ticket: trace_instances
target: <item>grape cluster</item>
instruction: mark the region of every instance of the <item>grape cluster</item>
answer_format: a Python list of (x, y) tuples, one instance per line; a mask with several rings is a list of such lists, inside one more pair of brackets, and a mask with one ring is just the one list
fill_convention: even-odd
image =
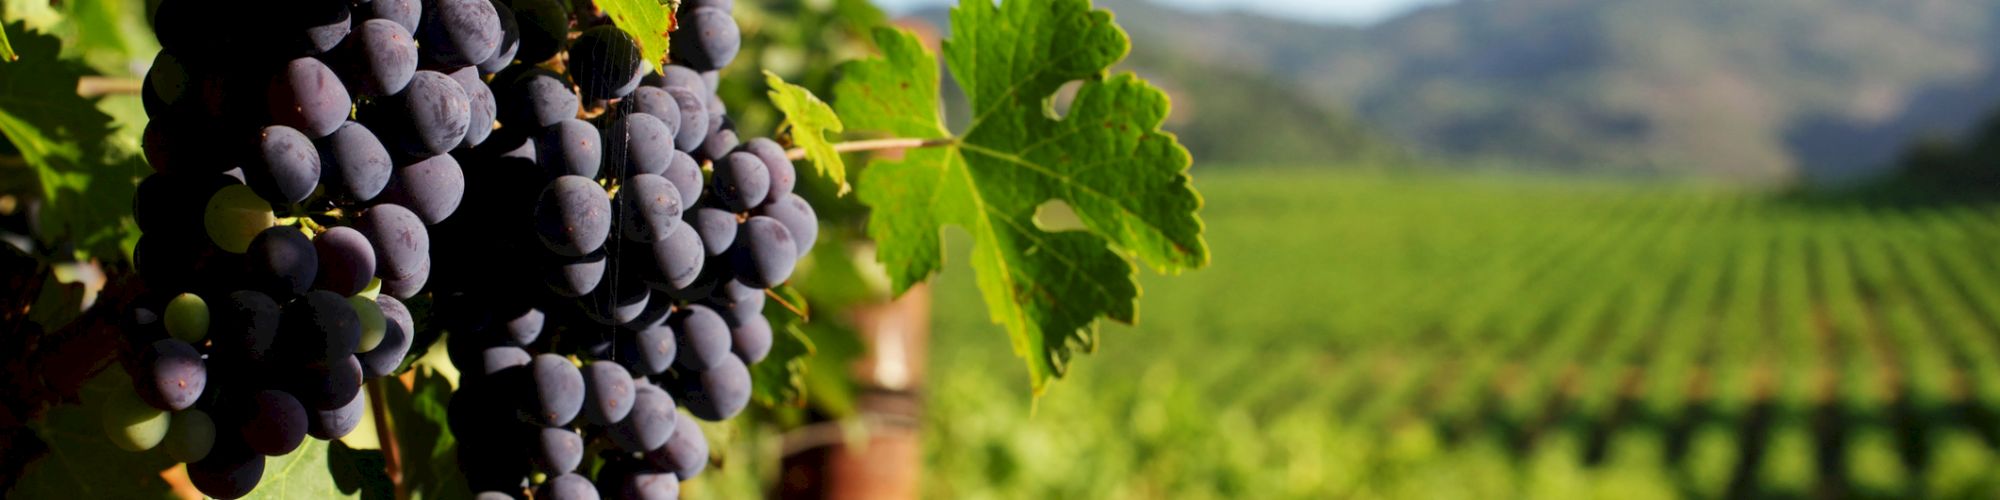
[[(659, 68), (586, 0), (164, 0), (155, 15), (163, 51), (145, 80), (146, 156), (156, 172), (143, 181), (133, 203), (142, 235), (134, 258), (149, 293), (135, 312), (135, 349), (126, 359), (138, 396), (105, 413), (106, 430), (127, 449), (167, 448), (203, 493), (228, 499), (248, 494), (261, 477), (263, 457), (295, 450), (305, 435), (331, 440), (352, 431), (364, 403), (357, 395), (364, 379), (395, 372), (411, 349), (418, 319), (447, 332), (447, 351), (462, 377), (448, 411), (463, 470), (474, 490), (502, 496), (670, 498), (708, 463), (707, 444), (692, 419), (725, 420), (744, 410), (750, 397), (750, 370), (772, 349), (772, 327), (763, 314), (767, 289), (785, 282), (817, 237), (816, 215), (794, 189), (797, 173), (784, 147), (769, 139), (741, 141), (714, 87), (741, 43), (728, 0), (683, 0), (669, 64)], [(579, 466), (589, 453), (604, 461), (591, 479)]]

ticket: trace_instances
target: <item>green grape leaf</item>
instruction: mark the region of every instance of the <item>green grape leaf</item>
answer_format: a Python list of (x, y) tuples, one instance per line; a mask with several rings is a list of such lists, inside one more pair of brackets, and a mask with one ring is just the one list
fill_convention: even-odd
[(329, 458), (331, 451), (328, 442), (308, 437), (300, 446), (289, 454), (267, 458), (262, 479), (254, 490), (244, 497), (248, 499), (333, 498), (358, 498), (357, 492), (343, 493), (329, 472), (330, 467)]
[(825, 134), (839, 135), (845, 128), (833, 109), (804, 87), (787, 83), (776, 74), (767, 70), (765, 74), (770, 90), (768, 94), (774, 106), (786, 116), (786, 122), (791, 129), (792, 142), (805, 150), (807, 159), (812, 162), (819, 173), (833, 181), (838, 188), (838, 195), (845, 195), (851, 190), (842, 158)]
[[(29, 426), (46, 447), (46, 453), (28, 464), (11, 490), (0, 497), (29, 499), (102, 498), (176, 498), (172, 487), (162, 476), (162, 472), (177, 466), (164, 452), (154, 451), (135, 453), (118, 448), (106, 436), (100, 421), (99, 410), (117, 391), (134, 391), (128, 376), (114, 364), (86, 381), (79, 394), (80, 403), (53, 406)], [(30, 449), (21, 442), (9, 445)]]
[(662, 71), (669, 52), (669, 34), (678, 27), (674, 15), (675, 6), (666, 0), (596, 0), (597, 7), (604, 11), (618, 28), (630, 35), (639, 46), (642, 55), (653, 67), (656, 72)]
[(453, 387), (444, 374), (426, 365), (419, 365), (403, 376), (412, 379), (412, 384), (407, 387), (398, 379), (382, 379), (385, 397), (395, 434), (404, 484), (413, 499), (462, 498), (471, 496), (472, 492), (457, 468), (456, 441), (447, 424), (446, 411)]
[(112, 117), (99, 110), (94, 102), (77, 95), (78, 81), (89, 72), (82, 64), (58, 58), (60, 47), (57, 38), (27, 31), (22, 24), (6, 24), (5, 31), (23, 58), (0, 66), (0, 109), (0, 133), (20, 151), (24, 161), (33, 169), (44, 201), (41, 237), (48, 242), (74, 241), (80, 250), (107, 260), (124, 260), (123, 236), (134, 233), (129, 203), (136, 188), (136, 179), (151, 171), (139, 156), (112, 146)]
[[(807, 368), (816, 349), (812, 342), (801, 330), (801, 317), (774, 305), (766, 308), (766, 317), (772, 320), (773, 344), (767, 357), (751, 367), (753, 386), (752, 396), (761, 404), (768, 406), (793, 405), (803, 403)], [(786, 299), (796, 304), (800, 300), (796, 294)]]
[[(906, 151), (901, 158), (875, 159), (858, 179), (860, 200), (871, 207), (869, 229), (898, 294), (936, 272), (942, 263), (941, 229), (949, 224), (966, 229), (973, 236), (972, 265), (992, 320), (1006, 327), (1017, 353), (1025, 358), (1037, 393), (1064, 371), (1073, 351), (1094, 349), (1098, 317), (1129, 323), (1137, 320), (1135, 258), (1166, 274), (1204, 267), (1210, 258), (1197, 212), (1203, 203), (1187, 175), (1191, 157), (1172, 135), (1159, 129), (1170, 107), (1166, 94), (1132, 74), (1110, 74), (1108, 68), (1128, 53), (1129, 41), (1108, 12), (1093, 10), (1088, 0), (1012, 1), (964, 0), (952, 13), (952, 38), (944, 42), (945, 60), (971, 106), (972, 120), (965, 132), (941, 147)], [(940, 81), (934, 57), (912, 34), (884, 29), (875, 34), (881, 57), (849, 63), (835, 89), (836, 107), (851, 129), (926, 140), (952, 139), (938, 112)], [(1076, 213), (1085, 231), (1050, 231), (1038, 226), (1035, 217), (1039, 206), (1059, 200)], [(1081, 81), (1067, 115), (1058, 117), (1051, 104), (1060, 85)]]
[(0, 63), (10, 62), (19, 58), (14, 50), (4, 30), (0, 30)]

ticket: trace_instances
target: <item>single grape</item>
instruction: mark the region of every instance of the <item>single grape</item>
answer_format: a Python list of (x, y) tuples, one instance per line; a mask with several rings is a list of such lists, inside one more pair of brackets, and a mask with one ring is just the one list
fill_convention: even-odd
[(621, 177), (665, 173), (678, 151), (673, 148), (674, 131), (658, 118), (645, 113), (630, 113), (618, 119), (604, 130), (604, 163), (613, 170), (608, 176)]
[[(500, 113), (500, 120), (503, 124), (537, 130), (577, 116), (580, 108), (580, 101), (576, 93), (572, 91), (568, 79), (562, 75), (545, 69), (531, 68), (507, 81), (504, 91), (496, 95)], [(495, 82), (503, 81), (497, 76)]]
[(613, 99), (626, 96), (638, 87), (642, 58), (637, 45), (630, 35), (615, 26), (598, 26), (583, 31), (572, 43), (569, 49), (569, 72), (579, 86), (581, 98), (593, 100)]
[(403, 93), (378, 99), (361, 113), (370, 127), (386, 138), (392, 138), (393, 146), (406, 154), (421, 158), (444, 154), (462, 143), (472, 122), (472, 104), (465, 89), (451, 77), (435, 71), (417, 71)]
[(363, 202), (373, 200), (390, 182), (393, 164), (389, 152), (371, 130), (359, 123), (349, 121), (319, 143), (321, 174), (320, 181), (330, 193), (350, 201)]
[(219, 499), (233, 499), (245, 496), (257, 486), (264, 472), (265, 456), (254, 451), (239, 437), (228, 435), (217, 435), (215, 444), (206, 457), (198, 461), (188, 463), (186, 470), (190, 481), (202, 494)]
[(628, 262), (610, 255), (605, 266), (606, 275), (599, 280), (599, 285), (589, 293), (576, 299), (586, 317), (598, 323), (609, 326), (623, 324), (636, 318), (645, 310), (650, 298), (649, 286), (642, 279), (624, 279), (623, 275), (630, 271), (623, 266)]
[(142, 354), (138, 372), (134, 378), (137, 394), (150, 405), (161, 410), (176, 411), (188, 409), (198, 400), (207, 386), (208, 370), (198, 351), (186, 342), (174, 339), (161, 339), (144, 348)]
[(359, 316), (345, 298), (331, 292), (316, 290), (307, 293), (297, 300), (285, 306), (282, 313), (280, 330), (285, 333), (278, 341), (275, 347), (287, 361), (300, 365), (327, 363), (338, 361), (344, 362), (355, 352), (360, 341), (361, 329)]
[(790, 233), (796, 245), (797, 255), (802, 257), (809, 254), (816, 241), (818, 233), (818, 222), (816, 213), (810, 204), (802, 197), (794, 193), (786, 193), (780, 196), (767, 200), (756, 213), (779, 220)]
[(365, 395), (358, 395), (341, 407), (330, 410), (314, 410), (308, 421), (307, 434), (315, 438), (329, 441), (342, 438), (355, 430), (359, 425), (363, 412), (367, 410), (369, 402)]
[(289, 453), (301, 444), (306, 434), (307, 422), (306, 409), (292, 395), (276, 390), (264, 390), (251, 395), (238, 415), (239, 435), (250, 450), (268, 456), (277, 456)]
[(537, 161), (551, 177), (570, 175), (592, 178), (597, 175), (602, 159), (602, 148), (600, 135), (596, 128), (584, 121), (572, 118), (560, 121), (546, 129), (536, 140)]
[(677, 88), (683, 88), (689, 90), (693, 95), (703, 96), (712, 94), (716, 87), (714, 83), (708, 81), (701, 72), (680, 64), (675, 64), (665, 67), (662, 71), (661, 82), (659, 87), (664, 89)]
[[(502, 49), (486, 61), (479, 64), (477, 68), (482, 75), (492, 75), (504, 70), (513, 64), (516, 59), (520, 45), (518, 41), (506, 43)], [(494, 0), (497, 7), (499, 0)]]
[(528, 411), (532, 421), (542, 426), (555, 426), (566, 425), (574, 419), (582, 409), (584, 386), (583, 376), (576, 366), (567, 359), (551, 354), (542, 354), (537, 356), (529, 366), (532, 377), (532, 389)]
[(671, 318), (671, 324), (679, 342), (677, 364), (682, 367), (697, 371), (713, 369), (724, 358), (730, 357), (732, 339), (729, 326), (721, 316), (707, 306), (695, 304), (682, 309)]
[(751, 388), (751, 378), (746, 365), (737, 357), (729, 356), (721, 359), (708, 369), (692, 376), (684, 376), (678, 380), (683, 397), (681, 401), (694, 416), (708, 421), (721, 421), (737, 416), (748, 404)]
[(669, 292), (682, 290), (695, 283), (703, 269), (706, 252), (700, 237), (693, 228), (681, 221), (675, 219), (664, 232), (668, 235), (646, 245), (650, 250), (651, 264), (645, 277), (653, 287)]
[(165, 313), (165, 328), (175, 338), (188, 343), (197, 343), (207, 337), (211, 320), (210, 310), (205, 300), (200, 296), (190, 293), (184, 293), (177, 296), (168, 303)]
[(397, 300), (388, 296), (379, 296), (374, 299), (381, 310), (385, 319), (385, 326), (381, 341), (373, 348), (356, 355), (362, 365), (364, 375), (369, 378), (381, 377), (391, 374), (398, 368), (409, 351), (412, 341), (412, 323), (408, 310)]
[(642, 375), (657, 375), (666, 371), (671, 365), (675, 358), (677, 347), (673, 331), (662, 318), (657, 321), (645, 321), (638, 324), (629, 325), (618, 334), (617, 345), (613, 352), (618, 362), (632, 372)]
[(362, 233), (350, 227), (333, 227), (312, 240), (319, 266), (316, 276), (315, 287), (346, 296), (358, 294), (370, 284), (377, 265), (372, 244)]
[(466, 179), (457, 161), (452, 155), (437, 155), (397, 169), (392, 180), (383, 193), (383, 200), (409, 209), (427, 225), (434, 225), (443, 222), (457, 210), (464, 197), (466, 189)]
[(789, 158), (787, 151), (773, 140), (766, 138), (755, 138), (743, 144), (743, 150), (756, 156), (762, 161), (769, 171), (771, 179), (771, 188), (766, 200), (775, 200), (792, 193), (797, 183), (796, 167)]
[(626, 418), (633, 406), (635, 397), (633, 380), (627, 369), (614, 362), (606, 361), (596, 361), (585, 366), (583, 372), (586, 389), (583, 413), (587, 421), (594, 425), (603, 426), (612, 425)]
[(263, 128), (259, 136), (257, 150), (244, 167), (249, 186), (266, 200), (276, 205), (299, 203), (312, 194), (321, 177), (321, 157), (310, 139), (299, 131), (289, 127), (280, 125)]
[(288, 2), (283, 11), (285, 24), (303, 27), (293, 37), (299, 43), (302, 53), (309, 55), (320, 55), (332, 50), (350, 35), (352, 27), (351, 12), (345, 2)]
[(331, 411), (347, 405), (357, 397), (364, 379), (363, 369), (356, 356), (350, 355), (338, 357), (323, 366), (306, 366), (291, 370), (293, 378), (288, 385), (288, 392), (294, 395), (305, 408), (312, 411)]
[(246, 185), (231, 185), (218, 190), (208, 201), (204, 215), (204, 223), (207, 233), (216, 246), (231, 253), (243, 253), (257, 235), (275, 223), (275, 218), (269, 205)]
[(609, 235), (612, 217), (609, 197), (601, 186), (585, 176), (566, 175), (557, 178), (544, 189), (538, 198), (535, 211), (536, 229), (541, 241), (548, 250), (559, 255), (572, 257), (588, 255), (602, 248)]
[(281, 310), (279, 305), (267, 295), (260, 292), (245, 290), (231, 293), (212, 310), (211, 339), (216, 355), (260, 363), (270, 351), (277, 336), (281, 323)]
[(570, 30), (570, 15), (564, 2), (557, 0), (512, 0), (511, 7), (515, 13), (520, 30), (520, 49), (517, 56), (521, 61), (532, 64), (548, 60), (564, 50)]
[(682, 205), (678, 188), (661, 176), (649, 174), (641, 174), (633, 177), (626, 182), (618, 195), (624, 238), (640, 242), (655, 242), (665, 238), (681, 225)]
[(745, 152), (739, 152), (730, 154), (713, 164), (714, 173), (711, 180), (711, 190), (724, 207), (736, 212), (744, 212), (761, 205), (770, 191), (771, 176), (768, 169), (755, 155)]
[(753, 216), (742, 225), (735, 246), (729, 251), (731, 260), (743, 284), (760, 288), (773, 288), (788, 279), (797, 262), (799, 246), (783, 223), (774, 218), (763, 216)]
[(160, 446), (173, 460), (184, 463), (192, 463), (200, 461), (206, 457), (214, 446), (217, 437), (215, 423), (204, 411), (197, 409), (187, 409), (173, 414), (170, 418), (170, 427)]
[(246, 250), (245, 256), (249, 264), (247, 275), (256, 290), (264, 292), (276, 297), (289, 297), (304, 293), (311, 287), (317, 277), (319, 259), (313, 243), (299, 229), (288, 226), (275, 226), (266, 229), (255, 238)]
[(725, 210), (713, 208), (700, 208), (687, 212), (685, 221), (699, 237), (707, 253), (712, 256), (720, 255), (733, 246), (738, 236), (739, 226), (736, 215)]
[(582, 257), (558, 257), (549, 266), (545, 276), (545, 281), (553, 293), (563, 297), (581, 297), (594, 291), (600, 284), (606, 265), (606, 252), (599, 251)]
[(374, 275), (386, 279), (409, 279), (426, 270), (429, 266), (430, 243), (428, 233), (420, 218), (408, 209), (392, 204), (383, 204), (374, 207), (362, 213), (354, 227), (362, 233), (372, 245), (377, 263)]
[(746, 319), (740, 319), (731, 331), (732, 339), (732, 350), (745, 364), (755, 364), (765, 359), (770, 352), (773, 342), (773, 334), (772, 327), (766, 318), (759, 316), (753, 316)]
[(730, 279), (723, 283), (709, 299), (709, 303), (733, 325), (749, 321), (753, 318), (762, 318), (762, 311), (766, 301), (765, 290), (749, 286), (736, 279)]
[(114, 445), (128, 451), (145, 451), (159, 445), (166, 436), (171, 426), (171, 414), (147, 404), (131, 391), (112, 391), (99, 409), (102, 427)]
[(370, 351), (380, 346), (387, 334), (389, 322), (377, 300), (357, 295), (347, 297), (348, 302), (356, 312), (361, 326), (361, 334), (356, 348), (357, 353)]
[(481, 77), (480, 72), (473, 68), (466, 68), (449, 74), (466, 93), (470, 106), (470, 119), (466, 134), (460, 146), (466, 148), (472, 148), (480, 145), (490, 136), (497, 119), (498, 107), (495, 94)]
[(671, 155), (671, 159), (665, 172), (660, 174), (671, 182), (680, 190), (683, 207), (693, 207), (700, 201), (704, 185), (702, 172), (699, 164), (687, 153), (676, 150)]
[(695, 152), (707, 137), (709, 128), (709, 114), (703, 96), (685, 87), (667, 87), (666, 90), (679, 106), (681, 120), (676, 129), (675, 147), (684, 152)]
[(499, 50), (504, 34), (497, 11), (487, 0), (430, 0), (425, 2), (421, 20), (415, 33), (419, 40), (420, 53), (426, 63), (452, 69), (473, 65), (486, 60)]
[(277, 123), (297, 130), (315, 138), (324, 137), (335, 131), (349, 117), (352, 102), (346, 89), (333, 70), (317, 59), (304, 57), (289, 61), (284, 69), (272, 83), (268, 96), (269, 113)]
[(697, 477), (707, 465), (709, 458), (709, 448), (707, 440), (694, 420), (684, 413), (674, 413), (677, 431), (660, 447), (647, 452), (644, 457), (655, 467), (672, 472), (683, 481)]
[(586, 477), (571, 473), (552, 477), (538, 488), (534, 496), (537, 500), (596, 500), (600, 498), (593, 484)]
[(693, 69), (700, 71), (713, 70), (728, 66), (737, 54), (741, 45), (741, 35), (735, 19), (725, 10), (709, 7), (689, 9), (684, 5), (679, 19), (682, 25), (671, 34), (670, 46), (675, 60), (686, 64)]
[(675, 500), (679, 498), (680, 489), (679, 482), (671, 472), (659, 470), (644, 461), (624, 457), (607, 461), (599, 470), (596, 483), (602, 497), (647, 500)]
[(714, 162), (719, 161), (731, 153), (737, 151), (741, 144), (739, 138), (733, 130), (724, 129), (712, 132), (695, 153), (696, 159)]
[(682, 10), (689, 10), (707, 7), (712, 7), (727, 13), (733, 12), (734, 0), (685, 0), (681, 5)]
[(520, 36), (520, 28), (516, 14), (503, 0), (487, 0), (496, 12), (496, 16), (500, 23), (502, 36), (498, 50), (494, 54), (478, 64), (480, 71), (489, 74), (496, 72), (511, 64), (518, 52)]
[(357, 30), (329, 58), (354, 96), (379, 97), (397, 94), (404, 90), (413, 77), (418, 67), (418, 48), (412, 34), (402, 25), (388, 19), (370, 19), (358, 25)]
[(605, 435), (619, 448), (632, 453), (640, 453), (659, 448), (667, 443), (676, 431), (675, 402), (667, 392), (651, 384), (641, 382), (635, 384), (633, 406), (626, 418), (607, 428)]
[(585, 450), (584, 438), (575, 431), (565, 427), (540, 428), (533, 442), (535, 448), (530, 455), (531, 462), (537, 470), (545, 474), (557, 475), (573, 472), (582, 461)]

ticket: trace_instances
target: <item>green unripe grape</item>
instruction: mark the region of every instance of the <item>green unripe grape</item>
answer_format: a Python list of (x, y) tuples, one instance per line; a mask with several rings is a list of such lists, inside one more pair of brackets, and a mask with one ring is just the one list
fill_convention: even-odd
[(379, 298), (382, 285), (382, 280), (378, 277), (371, 279), (368, 285), (360, 292), (355, 296), (365, 297), (371, 300), (375, 300)]
[(103, 428), (110, 440), (118, 447), (130, 451), (143, 451), (151, 449), (159, 445), (169, 430), (171, 419), (169, 413), (152, 407), (140, 400), (135, 392), (127, 389), (116, 391), (100, 410)]
[(204, 224), (207, 233), (215, 244), (223, 250), (233, 253), (243, 253), (257, 234), (274, 225), (276, 220), (269, 204), (261, 198), (249, 187), (242, 185), (230, 185), (220, 190), (210, 198), (204, 216)]
[(203, 411), (196, 409), (189, 409), (173, 414), (169, 429), (161, 446), (166, 453), (175, 460), (184, 463), (191, 463), (199, 461), (207, 455), (212, 448), (215, 440), (216, 430), (213, 420)]
[(386, 320), (377, 301), (361, 295), (356, 295), (347, 299), (355, 310), (360, 320), (361, 330), (361, 336), (357, 349), (357, 353), (371, 351), (381, 343), (386, 333)]
[(170, 301), (166, 309), (165, 318), (167, 331), (176, 339), (192, 344), (197, 344), (206, 336), (210, 323), (210, 311), (203, 298), (190, 293), (184, 293)]

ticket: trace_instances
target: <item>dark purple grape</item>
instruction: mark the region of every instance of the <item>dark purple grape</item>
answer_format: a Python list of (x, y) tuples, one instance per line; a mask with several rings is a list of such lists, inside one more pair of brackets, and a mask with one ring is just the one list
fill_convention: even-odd
[(602, 148), (600, 134), (595, 127), (581, 120), (571, 118), (557, 122), (542, 132), (536, 141), (537, 162), (550, 177), (570, 175), (592, 178), (596, 177), (602, 160)]
[(738, 236), (739, 226), (736, 215), (725, 210), (713, 208), (700, 208), (686, 212), (686, 221), (700, 238), (707, 253), (712, 256), (719, 255), (731, 248)]
[(708, 370), (718, 366), (724, 358), (730, 358), (732, 340), (729, 325), (721, 316), (707, 306), (695, 304), (680, 310), (669, 320), (679, 342), (677, 365), (695, 371)]
[(381, 377), (393, 373), (401, 364), (408, 353), (413, 339), (413, 323), (409, 311), (398, 301), (391, 296), (377, 296), (377, 303), (382, 309), (387, 324), (383, 339), (375, 348), (355, 355), (362, 362), (363, 374), (369, 378)]
[(572, 473), (553, 477), (541, 485), (536, 491), (534, 498), (538, 500), (596, 500), (600, 498), (593, 484), (585, 477)]
[(426, 0), (419, 26), (415, 32), (420, 42), (420, 52), (426, 64), (434, 65), (447, 69), (455, 69), (483, 62), (499, 51), (505, 35), (497, 12), (492, 4), (486, 0)]
[(580, 297), (590, 293), (598, 287), (605, 272), (606, 264), (606, 254), (602, 250), (582, 257), (557, 257), (549, 266), (545, 274), (545, 281), (552, 292), (563, 297)]
[(766, 200), (774, 200), (792, 193), (796, 185), (797, 179), (796, 167), (789, 158), (788, 153), (782, 146), (767, 138), (755, 138), (743, 144), (743, 150), (757, 156), (764, 164), (769, 171), (771, 179), (771, 188)]
[(280, 325), (281, 335), (274, 346), (286, 362), (301, 365), (330, 363), (348, 358), (359, 347), (361, 332), (360, 318), (351, 304), (342, 296), (321, 289), (308, 293), (284, 307)]
[(658, 375), (670, 368), (677, 352), (677, 346), (672, 329), (661, 320), (630, 326), (619, 333), (614, 354), (619, 362), (631, 371), (643, 375)]
[(336, 410), (356, 400), (365, 376), (359, 359), (351, 355), (340, 356), (323, 366), (308, 365), (289, 369), (286, 382), (287, 392), (295, 396), (306, 409), (314, 412)]
[(263, 129), (259, 134), (255, 153), (245, 167), (248, 183), (259, 196), (277, 206), (301, 202), (311, 195), (321, 177), (321, 158), (311, 139), (298, 130), (283, 125), (274, 125)]
[(311, 58), (298, 58), (289, 62), (272, 83), (268, 95), (269, 113), (278, 124), (293, 128), (314, 138), (324, 137), (334, 132), (349, 116), (352, 102), (347, 91), (336, 74), (321, 61)]
[(251, 242), (244, 255), (248, 266), (246, 275), (256, 289), (276, 297), (289, 297), (305, 293), (316, 280), (319, 267), (319, 258), (311, 240), (297, 228), (286, 226), (274, 226), (259, 233)]
[(655, 242), (665, 238), (681, 225), (682, 206), (679, 188), (659, 175), (642, 174), (630, 178), (623, 186), (618, 196), (624, 238), (640, 242)]
[(383, 19), (371, 19), (360, 24), (357, 31), (329, 58), (344, 80), (351, 94), (356, 96), (379, 97), (400, 93), (407, 87), (418, 67), (418, 48), (412, 35), (405, 27), (394, 21)]
[(630, 113), (618, 119), (604, 130), (604, 163), (615, 170), (607, 176), (626, 177), (647, 174), (661, 174), (666, 172), (678, 151), (673, 148), (674, 131), (656, 117), (642, 113)]
[(319, 266), (315, 287), (346, 296), (355, 295), (367, 287), (372, 279), (376, 265), (373, 248), (365, 236), (350, 227), (334, 227), (312, 240)]
[(770, 352), (773, 342), (773, 330), (767, 319), (761, 316), (753, 316), (748, 318), (740, 319), (732, 330), (732, 350), (745, 364), (755, 364), (765, 359)]
[(574, 471), (581, 462), (585, 451), (584, 439), (575, 431), (565, 427), (539, 429), (533, 441), (534, 449), (530, 455), (531, 462), (539, 472), (552, 475), (565, 474)]
[(465, 194), (467, 182), (457, 161), (452, 155), (438, 155), (397, 169), (394, 176), (382, 196), (384, 201), (410, 209), (425, 225), (434, 225), (443, 222), (457, 210)]
[(638, 46), (631, 36), (615, 26), (598, 26), (584, 31), (573, 41), (569, 49), (569, 72), (578, 85), (581, 97), (592, 100), (604, 100), (624, 97), (637, 88), (641, 74), (642, 60)]
[(307, 435), (323, 440), (332, 440), (342, 438), (355, 430), (360, 422), (363, 412), (367, 410), (368, 399), (354, 396), (347, 404), (333, 410), (313, 411), (308, 421)]
[(671, 34), (670, 45), (674, 60), (685, 64), (698, 71), (716, 70), (727, 66), (733, 61), (741, 46), (741, 35), (737, 23), (728, 11), (710, 7), (690, 9), (683, 5), (679, 18), (681, 25)]
[(417, 71), (403, 93), (378, 99), (374, 104), (362, 111), (365, 121), (384, 138), (391, 138), (392, 145), (405, 154), (421, 158), (444, 154), (462, 143), (472, 122), (472, 105), (465, 89), (448, 75), (434, 71)]
[(466, 68), (449, 74), (465, 91), (470, 105), (469, 124), (461, 146), (465, 148), (472, 148), (480, 145), (490, 136), (497, 119), (498, 108), (496, 96), (481, 77), (480, 72), (472, 68)]
[(428, 232), (418, 215), (403, 207), (392, 204), (383, 204), (374, 207), (362, 213), (354, 227), (364, 235), (374, 248), (377, 261), (375, 276), (385, 279), (412, 279), (420, 273), (427, 273), (429, 266), (430, 242)]
[(627, 323), (638, 317), (646, 308), (651, 294), (645, 281), (640, 279), (625, 279), (623, 275), (629, 270), (622, 267), (628, 262), (614, 257), (607, 259), (606, 275), (599, 280), (599, 285), (589, 293), (576, 299), (580, 310), (591, 320), (604, 325), (613, 326)]
[(711, 190), (724, 207), (736, 212), (744, 212), (761, 205), (770, 191), (771, 178), (768, 168), (754, 155), (744, 151), (730, 154), (713, 164), (713, 175), (711, 181)]
[(488, 0), (490, 4), (495, 10), (501, 28), (502, 36), (499, 48), (494, 54), (478, 64), (480, 72), (488, 74), (495, 73), (509, 65), (514, 61), (519, 49), (520, 29), (516, 15), (511, 8), (502, 0)]
[(731, 324), (739, 324), (749, 321), (753, 318), (762, 318), (762, 311), (766, 301), (765, 290), (748, 286), (735, 279), (730, 279), (719, 287), (709, 301)]
[(529, 366), (532, 377), (532, 391), (527, 409), (532, 421), (542, 426), (560, 426), (569, 424), (582, 409), (584, 388), (583, 374), (567, 359), (551, 354), (540, 354)]
[(671, 472), (656, 469), (646, 462), (627, 458), (607, 461), (598, 473), (597, 483), (601, 496), (612, 498), (647, 500), (675, 500), (679, 498), (680, 488), (679, 482)]
[(729, 252), (730, 259), (744, 284), (760, 288), (773, 288), (789, 278), (798, 260), (798, 244), (783, 223), (774, 218), (765, 216), (753, 216), (742, 225), (735, 246)]
[(211, 306), (210, 340), (216, 355), (255, 363), (264, 361), (278, 335), (281, 323), (281, 307), (266, 294), (245, 290), (231, 293), (223, 300)]
[(431, 262), (426, 260), (411, 276), (399, 278), (382, 278), (381, 283), (381, 293), (392, 296), (407, 299), (421, 292), (428, 281), (431, 270)]
[(621, 101), (629, 112), (650, 115), (667, 127), (668, 148), (673, 149), (672, 139), (677, 135), (677, 129), (682, 122), (679, 103), (667, 92), (662, 88), (642, 86)]
[(775, 218), (786, 227), (796, 244), (797, 254), (800, 258), (810, 253), (818, 234), (818, 223), (816, 212), (804, 198), (794, 193), (786, 193), (778, 197), (767, 200), (765, 204), (758, 209), (757, 214)]
[(626, 418), (634, 405), (635, 391), (632, 377), (626, 368), (610, 361), (596, 361), (585, 366), (583, 371), (586, 388), (583, 413), (587, 421), (594, 425), (603, 426), (612, 425)]
[(652, 260), (645, 278), (656, 288), (670, 292), (682, 290), (695, 283), (704, 267), (706, 253), (699, 235), (686, 223), (675, 220), (666, 232), (667, 236), (648, 244)]
[(709, 128), (709, 115), (703, 96), (685, 87), (667, 87), (666, 90), (679, 106), (681, 120), (676, 129), (675, 147), (684, 152), (695, 152), (707, 137)]
[(189, 480), (202, 494), (219, 499), (233, 499), (245, 496), (257, 486), (264, 472), (265, 456), (254, 451), (238, 436), (217, 435), (215, 444), (207, 455), (199, 461), (187, 464), (186, 470)]
[(678, 379), (683, 405), (696, 417), (711, 421), (722, 421), (736, 416), (748, 405), (751, 389), (751, 378), (746, 365), (736, 357), (728, 356), (721, 359), (707, 370)]
[(371, 0), (358, 3), (366, 6), (367, 16), (373, 19), (381, 19), (391, 21), (401, 26), (408, 32), (413, 33), (418, 29), (422, 18), (422, 0)]
[(330, 193), (350, 201), (363, 202), (373, 200), (390, 182), (393, 166), (389, 152), (371, 130), (357, 122), (347, 122), (332, 134), (320, 142), (318, 148), (322, 167), (320, 180)]
[(676, 433), (675, 402), (667, 392), (651, 384), (637, 383), (634, 390), (634, 404), (626, 418), (606, 429), (605, 435), (616, 445), (627, 452), (640, 453), (659, 448), (668, 443), (672, 435)]
[[(268, 456), (284, 455), (295, 449), (302, 443), (308, 427), (306, 409), (293, 397), (285, 392), (274, 390), (264, 390), (251, 395), (237, 416), (241, 438), (251, 451)], [(219, 446), (217, 450), (211, 452), (211, 459), (216, 452), (221, 450)]]
[(602, 248), (609, 235), (612, 215), (609, 197), (601, 186), (586, 177), (567, 175), (555, 179), (540, 194), (535, 211), (535, 224), (541, 241), (547, 249), (559, 255), (572, 257), (588, 255)]
[(137, 393), (143, 401), (155, 408), (170, 411), (177, 411), (189, 408), (200, 398), (207, 385), (208, 373), (200, 353), (192, 346), (182, 341), (170, 338), (158, 340), (146, 347), (141, 357), (140, 367), (134, 378)]
[[(531, 68), (508, 81), (497, 95), (501, 122), (507, 125), (537, 130), (577, 116), (580, 108), (579, 98), (571, 89), (568, 79), (560, 74), (542, 68)], [(501, 82), (500, 78), (496, 77), (495, 82)]]
[(709, 447), (706, 439), (693, 419), (686, 414), (674, 413), (677, 431), (660, 447), (647, 452), (644, 457), (655, 467), (672, 472), (683, 481), (697, 477), (707, 465), (709, 458)]

